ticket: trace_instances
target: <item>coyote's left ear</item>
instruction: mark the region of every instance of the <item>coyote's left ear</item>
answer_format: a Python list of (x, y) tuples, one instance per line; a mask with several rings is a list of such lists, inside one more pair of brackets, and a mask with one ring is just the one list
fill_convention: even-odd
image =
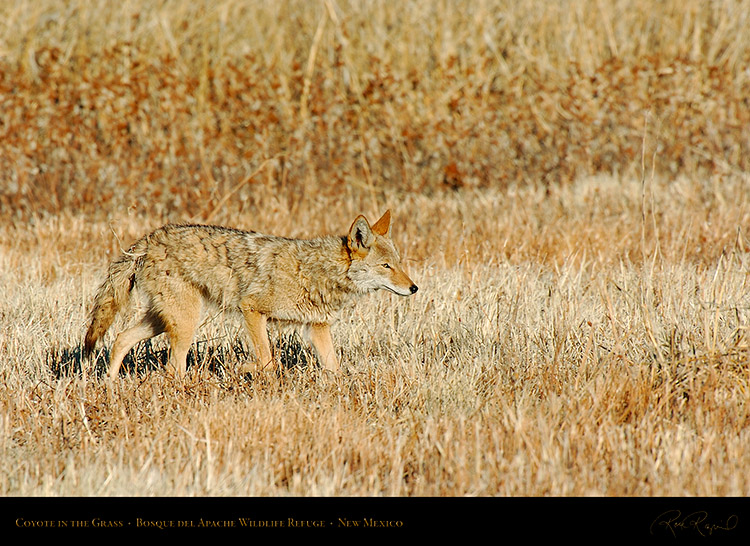
[(368, 252), (375, 239), (372, 229), (364, 216), (361, 215), (356, 218), (351, 227), (347, 238), (348, 246), (354, 253), (358, 253), (364, 255)]
[(391, 218), (390, 210), (387, 210), (384, 214), (371, 228), (373, 232), (379, 235), (384, 236), (390, 237), (390, 216)]

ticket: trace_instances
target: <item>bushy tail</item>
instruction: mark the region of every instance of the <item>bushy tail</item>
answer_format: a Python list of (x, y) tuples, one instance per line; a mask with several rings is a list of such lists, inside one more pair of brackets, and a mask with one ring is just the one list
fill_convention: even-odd
[(107, 277), (98, 289), (91, 314), (91, 321), (85, 337), (84, 346), (84, 354), (87, 356), (91, 354), (97, 341), (104, 335), (113, 322), (118, 312), (129, 303), (131, 293), (135, 280), (135, 274), (141, 262), (142, 253), (138, 255), (134, 253), (135, 246), (129, 252), (123, 255), (111, 264), (108, 271)]

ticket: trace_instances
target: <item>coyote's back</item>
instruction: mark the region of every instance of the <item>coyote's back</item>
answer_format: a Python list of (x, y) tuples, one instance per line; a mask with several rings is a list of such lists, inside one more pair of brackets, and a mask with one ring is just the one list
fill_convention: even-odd
[(84, 344), (87, 355), (92, 352), (96, 343), (110, 327), (119, 311), (129, 309), (136, 318), (135, 324), (118, 335), (111, 352), (110, 377), (116, 377), (124, 356), (139, 341), (166, 332), (170, 342), (172, 363), (179, 375), (185, 374), (187, 352), (206, 305), (242, 312), (255, 351), (257, 368), (263, 368), (273, 361), (265, 324), (269, 318), (303, 326), (323, 365), (331, 370), (338, 367), (329, 327), (336, 313), (352, 295), (385, 288), (401, 295), (414, 294), (417, 288), (402, 268), (400, 257), (390, 237), (390, 213), (386, 212), (372, 227), (363, 216), (357, 217), (346, 236), (325, 236), (307, 240), (283, 238), (218, 226), (196, 225), (166, 225), (142, 238), (110, 265), (107, 275), (97, 292)]

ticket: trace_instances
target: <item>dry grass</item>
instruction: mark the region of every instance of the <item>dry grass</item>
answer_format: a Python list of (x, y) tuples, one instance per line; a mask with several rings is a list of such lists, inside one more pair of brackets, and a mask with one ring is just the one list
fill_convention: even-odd
[[(106, 260), (103, 245), (91, 249), (81, 238), (115, 241), (107, 227), (80, 217), (56, 217), (21, 230), (6, 227), (3, 233), (2, 366), (0, 487), (5, 494), (100, 495), (747, 495), (750, 407), (748, 318), (750, 313), (750, 247), (739, 226), (748, 225), (748, 181), (728, 181), (701, 196), (694, 181), (654, 186), (655, 225), (665, 233), (691, 216), (695, 221), (676, 236), (664, 236), (645, 262), (627, 257), (640, 246), (640, 183), (600, 177), (555, 190), (518, 189), (511, 197), (493, 191), (438, 199), (415, 196), (395, 208), (395, 236), (408, 251), (412, 272), (423, 290), (410, 300), (376, 293), (344, 312), (333, 333), (347, 373), (327, 377), (306, 366), (294, 366), (283, 379), (269, 377), (249, 382), (238, 373), (243, 358), (233, 356), (241, 331), (238, 321), (208, 320), (201, 331), (191, 378), (183, 386), (170, 379), (159, 364), (146, 371), (148, 357), (163, 362), (163, 341), (141, 350), (139, 371), (110, 386), (89, 365), (79, 372), (57, 374), (60, 350), (79, 348), (88, 305)], [(494, 237), (471, 228), (471, 218), (492, 217)], [(139, 233), (142, 221), (122, 218), (123, 232)], [(294, 353), (298, 344), (274, 331), (275, 338)], [(247, 226), (264, 221), (241, 216), (236, 223)], [(561, 234), (578, 240), (572, 253)], [(525, 205), (527, 216), (519, 229), (519, 208)], [(509, 243), (513, 235), (522, 236), (528, 245)], [(613, 224), (621, 224), (622, 235), (609, 234)], [(212, 358), (207, 346), (226, 351)]]
[[(667, 1), (653, 14), (650, 2), (332, 2), (51, 2), (3, 3), (0, 38), (0, 284), (0, 494), (13, 495), (749, 495), (750, 353), (750, 180), (747, 175), (750, 142), (748, 2)], [(190, 378), (178, 384), (163, 371), (164, 340), (140, 347), (131, 373), (113, 385), (99, 379), (97, 366), (78, 359), (87, 310), (107, 262), (137, 237), (167, 220), (211, 221), (296, 237), (344, 231), (360, 211), (374, 218), (388, 205), (394, 212), (394, 236), (421, 291), (409, 300), (376, 293), (345, 309), (333, 333), (346, 372), (328, 376), (309, 366), (296, 337), (272, 330), (290, 368), (282, 378), (241, 376), (243, 334), (238, 320), (207, 319), (194, 346)]]
[(104, 210), (133, 208), (162, 219), (179, 214), (205, 219), (252, 211), (265, 203), (254, 191), (263, 185), (289, 197), (292, 212), (305, 212), (313, 196), (347, 193), (382, 199), (381, 188), (426, 192), (466, 188), (502, 188), (518, 182), (563, 183), (596, 173), (632, 174), (639, 171), (644, 131), (649, 133), (648, 163), (669, 174), (733, 174), (747, 170), (750, 153), (750, 40), (750, 1), (667, 0), (662, 2), (613, 0), (508, 3), (500, 1), (391, 2), (345, 1), (242, 2), (235, 0), (157, 3), (137, 0), (127, 2), (42, 0), (4, 3), (0, 10), (0, 94), (3, 110), (0, 209), (22, 218), (33, 212), (58, 212), (72, 207), (94, 216)]

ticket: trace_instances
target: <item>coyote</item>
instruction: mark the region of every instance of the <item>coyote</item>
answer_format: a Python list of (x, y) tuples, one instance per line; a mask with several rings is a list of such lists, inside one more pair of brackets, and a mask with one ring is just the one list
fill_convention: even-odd
[(186, 357), (204, 308), (210, 304), (242, 313), (255, 353), (254, 370), (260, 370), (274, 362), (266, 327), (268, 319), (303, 326), (303, 334), (314, 348), (323, 367), (335, 371), (338, 365), (330, 330), (331, 321), (350, 296), (385, 288), (401, 296), (413, 295), (418, 289), (402, 267), (400, 256), (391, 239), (390, 210), (371, 226), (363, 215), (358, 216), (345, 236), (324, 236), (308, 240), (292, 239), (213, 225), (165, 225), (135, 242), (127, 251), (110, 265), (107, 276), (97, 291), (84, 346), (86, 356), (90, 355), (96, 343), (110, 327), (118, 311), (128, 309), (138, 318), (135, 324), (118, 335), (112, 347), (109, 378), (116, 379), (124, 357), (136, 343), (164, 332), (168, 335), (171, 350), (170, 363), (180, 378), (186, 374)]

